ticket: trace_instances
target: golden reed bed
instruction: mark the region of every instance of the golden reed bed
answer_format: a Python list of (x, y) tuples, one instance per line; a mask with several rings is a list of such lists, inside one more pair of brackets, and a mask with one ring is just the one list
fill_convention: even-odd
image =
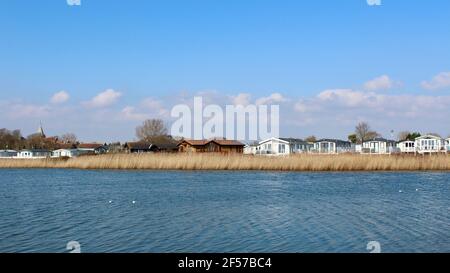
[(60, 159), (27, 160), (11, 159), (0, 159), (0, 168), (63, 168), (86, 169), (108, 169), (131, 170), (141, 169), (150, 170), (244, 170), (267, 171), (384, 171), (450, 171), (450, 156), (446, 155), (420, 156), (377, 156), (355, 155), (299, 155), (287, 157), (271, 157), (236, 155), (196, 154), (116, 154), (112, 155), (88, 156), (64, 160)]

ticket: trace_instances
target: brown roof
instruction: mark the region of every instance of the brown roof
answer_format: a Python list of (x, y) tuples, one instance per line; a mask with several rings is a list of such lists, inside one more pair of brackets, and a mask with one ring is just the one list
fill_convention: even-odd
[(87, 149), (95, 149), (99, 148), (103, 146), (103, 144), (93, 143), (83, 143), (78, 145), (78, 148)]
[(219, 140), (217, 139), (215, 140), (211, 140), (214, 142), (222, 146), (245, 146), (244, 144), (238, 141), (234, 140), (221, 140), (223, 139)]
[(74, 144), (66, 143), (68, 144), (64, 143), (60, 143), (62, 144), (57, 144), (57, 148), (60, 149), (71, 149), (76, 148), (76, 145)]
[(203, 146), (210, 142), (209, 140), (185, 140), (181, 141), (178, 145), (183, 144), (181, 143), (185, 142), (193, 146)]
[(184, 140), (177, 145), (179, 145), (185, 142), (193, 146), (203, 146), (211, 142), (214, 142), (222, 146), (245, 146), (244, 144), (238, 141), (233, 140), (215, 139), (213, 140)]
[(48, 141), (56, 143), (58, 142), (58, 137), (56, 136), (52, 137), (48, 137), (44, 138), (47, 142)]

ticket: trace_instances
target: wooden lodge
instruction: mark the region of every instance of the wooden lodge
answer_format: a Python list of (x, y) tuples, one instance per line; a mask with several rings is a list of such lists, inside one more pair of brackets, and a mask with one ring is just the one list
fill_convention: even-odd
[(215, 139), (213, 140), (185, 140), (181, 141), (178, 145), (178, 152), (199, 153), (243, 153), (244, 148), (244, 144), (238, 141), (232, 140), (222, 140)]
[(178, 150), (178, 146), (174, 143), (163, 143), (157, 144), (145, 142), (140, 141), (142, 142), (128, 142), (124, 144), (124, 150), (128, 153), (138, 153), (159, 152), (168, 153), (177, 152)]

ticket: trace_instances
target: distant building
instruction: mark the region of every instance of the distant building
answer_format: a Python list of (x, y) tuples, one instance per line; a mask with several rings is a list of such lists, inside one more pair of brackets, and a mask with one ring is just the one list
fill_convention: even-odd
[(123, 149), (128, 153), (139, 153), (156, 152), (171, 153), (178, 152), (178, 147), (176, 143), (169, 143), (171, 142), (157, 144), (146, 142), (141, 142), (128, 142), (124, 144)]
[(185, 140), (181, 141), (178, 145), (178, 152), (199, 153), (208, 153), (206, 152), (215, 153), (243, 153), (244, 148), (244, 144), (238, 141), (232, 140), (223, 140), (216, 139), (212, 140)]
[(44, 130), (41, 122), (40, 125), (37, 131), (37, 134), (41, 136), (42, 138), (46, 138), (46, 136), (44, 132)]
[(258, 144), (248, 144), (244, 146), (244, 148), (243, 153), (247, 155), (255, 155), (257, 152)]
[(0, 158), (12, 158), (17, 156), (18, 152), (14, 150), (0, 150)]
[(307, 153), (313, 148), (313, 144), (311, 144), (301, 139), (291, 138), (274, 138), (274, 137), (262, 141), (256, 146), (252, 152), (258, 155), (273, 155), (277, 156), (282, 155), (289, 155), (294, 154)]
[(416, 152), (415, 147), (415, 141), (405, 140), (406, 141), (402, 141), (397, 144), (397, 148), (399, 149), (400, 153), (414, 153)]
[(289, 155), (290, 153), (290, 146), (289, 141), (284, 140), (279, 138), (273, 138), (275, 137), (261, 141), (259, 144), (257, 148), (256, 154), (259, 155), (273, 155), (277, 156), (284, 155)]
[(417, 153), (421, 154), (432, 153), (445, 152), (445, 141), (440, 137), (433, 135), (424, 135), (426, 136), (422, 136), (415, 139), (415, 149)]
[(450, 152), (450, 137), (446, 139), (446, 148), (447, 152)]
[(95, 143), (83, 143), (77, 145), (77, 149), (79, 150), (80, 154), (103, 154), (107, 152), (107, 146), (103, 144)]
[(166, 143), (158, 143), (154, 144), (159, 152), (166, 153), (174, 153), (178, 152), (178, 147), (177, 143), (168, 142)]
[(146, 142), (128, 142), (124, 144), (124, 150), (128, 153), (140, 153), (155, 152), (157, 151), (157, 147), (154, 145), (150, 143)]
[(30, 149), (26, 150), (20, 150), (22, 151), (18, 152), (17, 157), (19, 159), (42, 159), (46, 158), (51, 157), (52, 153), (51, 151), (43, 149)]
[(354, 152), (357, 153), (362, 153), (363, 146), (362, 144), (358, 144), (352, 143), (352, 145), (354, 148)]
[(81, 154), (79, 150), (77, 149), (60, 149), (53, 151), (51, 157), (55, 158), (68, 157), (70, 158), (79, 156)]
[(335, 139), (323, 139), (316, 141), (314, 144), (313, 152), (323, 154), (333, 154), (346, 153), (353, 152), (354, 150), (352, 143), (348, 141), (339, 140)]
[(279, 139), (289, 143), (289, 153), (292, 154), (298, 154), (307, 153), (311, 151), (313, 149), (314, 145), (313, 143), (310, 143), (301, 139), (291, 138), (281, 138)]
[(365, 154), (389, 154), (393, 153), (397, 151), (397, 142), (393, 140), (389, 140), (382, 138), (375, 138), (370, 140), (366, 141), (362, 144), (362, 150), (361, 152)]

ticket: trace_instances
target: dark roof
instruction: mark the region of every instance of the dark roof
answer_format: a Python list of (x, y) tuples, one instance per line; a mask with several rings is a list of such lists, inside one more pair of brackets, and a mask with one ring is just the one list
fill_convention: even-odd
[(340, 144), (346, 144), (351, 145), (351, 142), (337, 139), (319, 139), (321, 140), (317, 140), (316, 143), (321, 142), (332, 142)]
[(370, 139), (364, 142), (370, 142), (374, 141), (379, 142), (383, 142), (396, 143), (397, 141), (385, 139), (385, 138), (378, 137), (376, 138)]
[(301, 139), (291, 138), (279, 138), (282, 140), (289, 142), (291, 144), (308, 144), (308, 142)]
[(129, 149), (138, 150), (149, 150), (152, 144), (151, 143), (143, 142), (128, 142), (126, 143), (125, 143), (124, 147)]
[(178, 146), (177, 143), (156, 143), (154, 144), (158, 149), (167, 150), (173, 150), (177, 149)]
[(212, 140), (207, 143), (214, 142), (218, 144), (218, 145), (225, 146), (244, 146), (246, 145), (238, 141), (234, 140), (230, 140), (216, 139), (217, 140)]
[(47, 153), (51, 153), (51, 151), (50, 150), (42, 149), (23, 149), (25, 150), (21, 150), (20, 152), (29, 151), (34, 153), (35, 152)]
[(245, 144), (235, 140), (213, 139), (214, 140), (184, 140), (180, 142), (177, 146), (181, 145), (183, 143), (188, 143), (189, 145), (196, 146), (204, 146), (211, 142), (213, 142), (221, 146), (245, 146)]

